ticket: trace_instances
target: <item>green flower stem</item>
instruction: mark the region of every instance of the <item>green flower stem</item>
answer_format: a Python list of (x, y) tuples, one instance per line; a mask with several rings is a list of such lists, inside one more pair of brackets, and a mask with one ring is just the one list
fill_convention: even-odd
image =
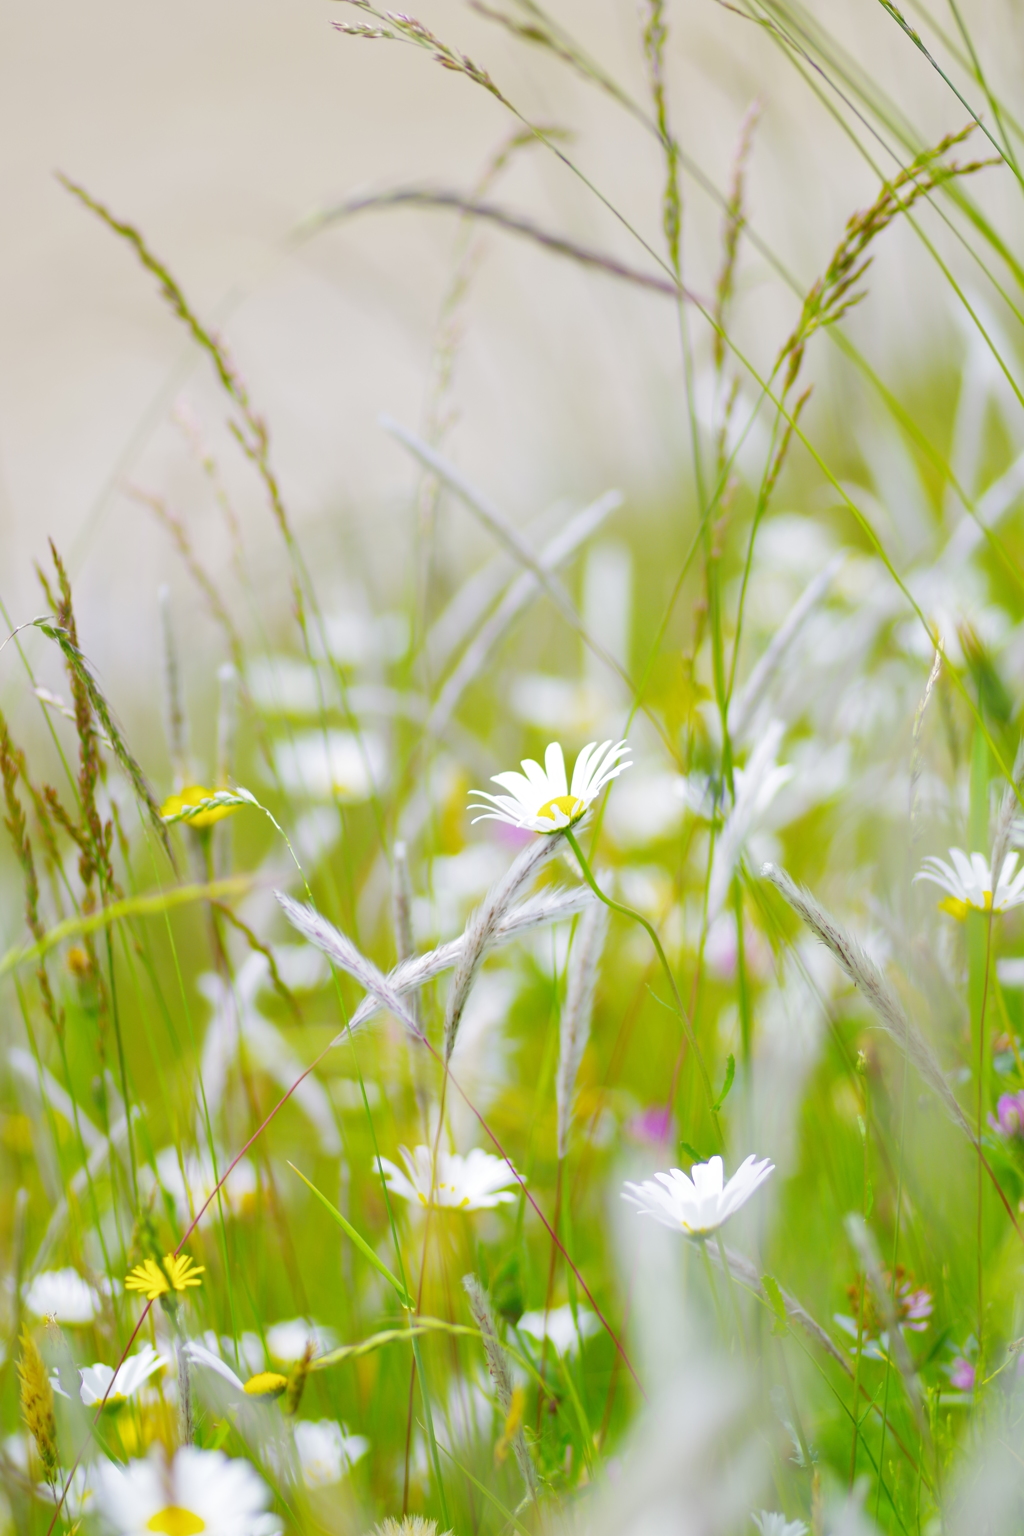
[(571, 826), (562, 830), (579, 863), (584, 879), (596, 896), (612, 910), (640, 924), (650, 937), (667, 979), (688, 1042), (693, 1052), (701, 1078), (709, 1111), (720, 1141), (723, 1140), (711, 1082), (702, 1053), (683, 1003), (674, 977), (658, 935), (651, 923), (640, 913), (610, 898), (599, 888)]

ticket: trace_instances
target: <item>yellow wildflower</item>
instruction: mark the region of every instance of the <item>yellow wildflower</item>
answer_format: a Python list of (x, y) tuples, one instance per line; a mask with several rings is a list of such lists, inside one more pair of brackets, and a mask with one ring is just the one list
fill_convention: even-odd
[(197, 828), (205, 828), (234, 813), (239, 807), (236, 803), (212, 805), (191, 815), (186, 814), (190, 808), (211, 800), (224, 791), (219, 791), (199, 785), (192, 785), (169, 797), (160, 808), (161, 817), (165, 820), (180, 819)]
[(202, 1285), (200, 1276), (205, 1270), (205, 1266), (195, 1266), (193, 1260), (187, 1255), (166, 1254), (162, 1261), (162, 1268), (154, 1259), (149, 1258), (131, 1270), (124, 1283), (126, 1291), (141, 1292), (149, 1302), (172, 1292), (184, 1292), (187, 1288)]

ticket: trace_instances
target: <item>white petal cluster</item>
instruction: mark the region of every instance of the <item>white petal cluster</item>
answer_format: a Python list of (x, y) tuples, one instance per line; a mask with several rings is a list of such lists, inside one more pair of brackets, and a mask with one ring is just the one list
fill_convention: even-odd
[(406, 1173), (385, 1158), (380, 1160), (389, 1190), (406, 1200), (424, 1206), (466, 1210), (489, 1209), (515, 1200), (515, 1193), (506, 1186), (516, 1183), (515, 1176), (505, 1161), (475, 1148), (466, 1157), (443, 1150), (438, 1151), (436, 1177), (432, 1182), (432, 1153), (430, 1147), (421, 1144), (411, 1152), (404, 1146), (400, 1150)]
[(332, 1330), (299, 1318), (279, 1322), (270, 1326), (266, 1331), (267, 1350), (271, 1358), (279, 1362), (292, 1363), (299, 1360), (304, 1354), (309, 1341), (313, 1342), (315, 1355), (326, 1353), (337, 1347), (337, 1336)]
[(954, 846), (950, 851), (951, 864), (937, 857), (927, 857), (915, 881), (925, 880), (938, 885), (957, 904), (983, 912), (1003, 912), (1024, 902), (1024, 869), (1014, 874), (1019, 857), (1017, 853), (1008, 853), (999, 872), (998, 879), (994, 879), (990, 863), (982, 853), (975, 852), (969, 855)]
[(577, 1307), (575, 1314), (570, 1304), (551, 1309), (546, 1313), (542, 1310), (523, 1312), (516, 1327), (540, 1343), (546, 1338), (558, 1356), (575, 1354), (581, 1342), (594, 1334), (600, 1326), (594, 1313), (585, 1308)]
[(158, 1447), (144, 1460), (133, 1460), (123, 1468), (108, 1461), (98, 1464), (95, 1477), (97, 1507), (109, 1526), (123, 1536), (151, 1536), (155, 1532), (170, 1536), (269, 1536), (280, 1529), (280, 1522), (266, 1513), (270, 1490), (248, 1462), (228, 1458), (224, 1453), (184, 1446), (168, 1462)]
[(108, 1365), (100, 1363), (80, 1369), (80, 1400), (88, 1407), (103, 1402), (108, 1406), (131, 1398), (151, 1376), (169, 1361), (148, 1343), (134, 1355), (129, 1357), (115, 1370)]
[(751, 1516), (753, 1522), (762, 1536), (807, 1536), (808, 1528), (804, 1522), (799, 1520), (790, 1522), (779, 1512), (761, 1511)]
[(546, 747), (544, 767), (531, 759), (522, 760), (523, 773), (511, 771), (495, 775), (492, 780), (509, 792), (501, 796), (473, 790), (478, 802), (469, 808), (480, 813), (473, 820), (494, 819), (521, 829), (550, 834), (576, 824), (583, 818), (603, 788), (632, 763), (621, 760), (629, 750), (626, 741), (609, 742), (586, 744), (576, 759), (570, 784), (567, 778), (562, 746), (554, 741)]
[(53, 1317), (59, 1324), (87, 1324), (95, 1318), (99, 1301), (95, 1291), (72, 1267), (56, 1271), (45, 1271), (35, 1276), (25, 1289), (23, 1298), (26, 1309), (38, 1318)]
[(365, 1436), (348, 1434), (338, 1421), (324, 1419), (319, 1421), (305, 1420), (296, 1423), (294, 1431), (295, 1445), (303, 1478), (308, 1488), (326, 1486), (339, 1482), (347, 1472), (368, 1450), (369, 1442)]
[(758, 1160), (752, 1155), (747, 1157), (728, 1182), (724, 1183), (724, 1167), (721, 1157), (715, 1156), (705, 1163), (694, 1164), (689, 1175), (678, 1169), (657, 1173), (654, 1179), (637, 1184), (626, 1182), (623, 1198), (636, 1206), (642, 1215), (650, 1215), (659, 1223), (674, 1230), (700, 1237), (715, 1231), (744, 1204), (773, 1171), (774, 1166), (768, 1159)]

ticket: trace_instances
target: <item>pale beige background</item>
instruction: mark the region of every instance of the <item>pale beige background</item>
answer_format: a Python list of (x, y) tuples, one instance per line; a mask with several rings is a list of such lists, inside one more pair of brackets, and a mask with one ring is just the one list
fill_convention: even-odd
[[(433, 328), (457, 229), (448, 214), (372, 213), (297, 250), (287, 236), (309, 209), (352, 190), (426, 179), (465, 188), (511, 125), (498, 103), (409, 47), (344, 38), (330, 24), (354, 9), (313, 0), (181, 0), (171, 8), (137, 0), (0, 4), (0, 8), (0, 141), (5, 235), (0, 245), (0, 594), (15, 620), (39, 610), (30, 570), (51, 532), (69, 554), (82, 602), (87, 644), (124, 711), (152, 699), (157, 640), (154, 589), (169, 575), (186, 618), (206, 634), (162, 532), (117, 489), (127, 479), (168, 495), (216, 563), (225, 549), (208, 497), (166, 412), (183, 391), (220, 448), (220, 403), (209, 376), (130, 255), (54, 181), (59, 167), (143, 230), (205, 316), (218, 319), (268, 421), (288, 502), (326, 581), (334, 580), (354, 525), (384, 568), (394, 563), (414, 477), (407, 459), (375, 426), (380, 410), (419, 423)], [(490, 232), (471, 304), (457, 390), (461, 413), (451, 451), (521, 521), (558, 496), (584, 497), (617, 483), (635, 506), (684, 482), (686, 449), (673, 307)], [(751, 175), (751, 218), (807, 283), (827, 258), (849, 211), (872, 196), (876, 180), (764, 35), (708, 0), (670, 5), (672, 105), (684, 144), (721, 187), (742, 112), (756, 94), (765, 108)], [(530, 116), (577, 130), (572, 154), (656, 245), (662, 172), (655, 143), (595, 92), (455, 3), (443, 0), (418, 14), (484, 64)], [(871, 301), (855, 323), (882, 366), (898, 370), (918, 343), (954, 333), (947, 300), (908, 234), (888, 237)], [(937, 134), (963, 118), (873, 0), (832, 0), (816, 8), (923, 129)], [(499, 200), (642, 266), (649, 258), (561, 166), (536, 149), (505, 180)], [(638, 96), (645, 90), (633, 0), (553, 0), (553, 8)], [(795, 309), (760, 260), (747, 253), (742, 337), (759, 363), (771, 358)], [(228, 452), (225, 460), (273, 615), (285, 597), (275, 536), (257, 488)], [(688, 189), (689, 274), (705, 293), (715, 264), (718, 214), (701, 193)], [(1018, 28), (1011, 25), (996, 50), (996, 66), (1014, 78)], [(999, 209), (1007, 182), (988, 194)]]

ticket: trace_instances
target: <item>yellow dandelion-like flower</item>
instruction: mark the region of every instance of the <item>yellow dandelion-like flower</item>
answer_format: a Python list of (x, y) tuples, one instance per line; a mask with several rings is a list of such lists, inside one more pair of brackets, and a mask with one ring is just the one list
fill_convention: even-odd
[(238, 802), (206, 805), (202, 810), (189, 814), (190, 808), (214, 800), (225, 793), (200, 785), (192, 785), (169, 797), (160, 808), (161, 817), (166, 821), (183, 820), (195, 828), (205, 828), (234, 813), (239, 807)]
[(205, 1266), (196, 1266), (190, 1256), (167, 1254), (162, 1261), (162, 1267), (151, 1257), (131, 1270), (124, 1282), (126, 1291), (134, 1291), (142, 1294), (151, 1302), (171, 1292), (184, 1292), (187, 1288), (201, 1286), (200, 1275), (205, 1272)]

